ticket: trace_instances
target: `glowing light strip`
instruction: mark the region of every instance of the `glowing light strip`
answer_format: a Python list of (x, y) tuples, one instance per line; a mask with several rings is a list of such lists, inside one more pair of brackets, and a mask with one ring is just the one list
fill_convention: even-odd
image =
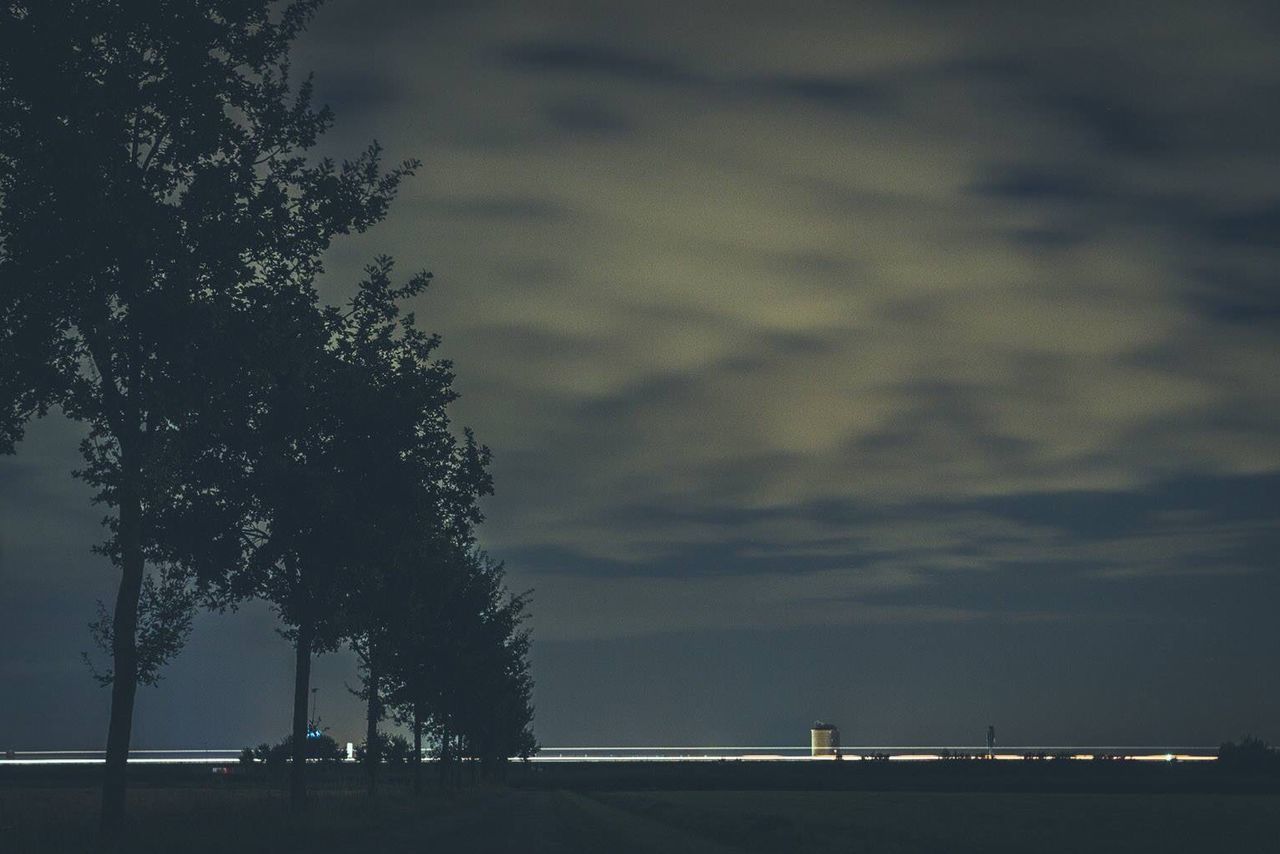
[[(1001, 745), (1001, 750), (1038, 752), (1067, 751), (1094, 751), (1107, 753), (1124, 751), (1162, 753), (1173, 751), (1218, 751), (1218, 746), (1124, 745)], [(718, 750), (722, 751), (737, 750), (810, 750), (811, 744), (797, 745), (740, 746), (724, 745), (702, 746), (685, 745), (665, 746), (542, 746), (542, 751), (577, 751), (588, 752), (599, 751)], [(843, 749), (855, 749), (860, 752), (875, 751), (977, 751), (986, 752), (986, 745), (845, 745)]]
[[(1187, 752), (1205, 753), (1218, 751), (1215, 746), (1116, 745), (1003, 745), (999, 748), (1004, 751), (1039, 752), (1081, 752), (1088, 751), (1107, 754), (1125, 752), (1141, 753), (1148, 755)], [(798, 745), (697, 746), (689, 745), (659, 746), (544, 746), (540, 749), (545, 752), (658, 751), (809, 751), (811, 744)], [(874, 751), (933, 752), (946, 750), (986, 753), (986, 746), (918, 745), (845, 745), (841, 748), (864, 753)], [(217, 753), (239, 755), (243, 747), (194, 749), (180, 748), (132, 748), (129, 754), (212, 754)], [(37, 755), (103, 754), (102, 749), (14, 750), (18, 754)]]
[[(673, 762), (724, 761), (873, 761), (885, 759), (896, 762), (979, 760), (987, 756), (984, 748), (890, 747), (849, 746), (842, 748), (839, 756), (829, 753), (813, 756), (810, 746), (787, 746), (697, 747), (688, 745), (660, 747), (615, 746), (547, 747), (530, 759), (536, 762)], [(1091, 761), (1100, 757), (1143, 762), (1199, 762), (1217, 760), (1216, 747), (1172, 748), (1138, 747), (1077, 748), (1035, 746), (1014, 748), (1006, 747), (991, 757), (1001, 761), (1053, 761), (1063, 759)], [(130, 752), (129, 762), (135, 764), (200, 764), (225, 765), (235, 762), (241, 753), (241, 749), (139, 749)], [(13, 751), (9, 759), (0, 754), (0, 766), (49, 764), (90, 765), (104, 764), (103, 752), (92, 750), (46, 750), (42, 751)]]
[[(882, 759), (895, 762), (943, 762), (956, 760), (937, 754), (889, 754), (873, 756), (855, 754), (810, 756), (805, 755), (754, 754), (714, 755), (704, 754), (685, 754), (681, 755), (634, 756), (585, 756), (581, 755), (535, 756), (530, 758), (531, 762), (553, 763), (730, 762), (734, 761), (805, 762), (859, 761), (874, 762)], [(65, 765), (100, 765), (106, 762), (101, 758), (65, 758), (0, 759), (0, 766)], [(1156, 762), (1197, 762), (1216, 761), (1218, 756), (1185, 754), (1123, 755), (1116, 754), (1114, 761)], [(128, 764), (178, 764), (223, 766), (236, 763), (237, 759), (191, 758), (131, 757)], [(1092, 757), (1079, 755), (1059, 758), (1017, 754), (1001, 754), (993, 757), (996, 761), (1092, 761)], [(980, 756), (961, 761), (985, 761)], [(355, 762), (356, 760), (339, 759), (338, 762)], [(511, 761), (520, 761), (520, 757), (510, 757)]]

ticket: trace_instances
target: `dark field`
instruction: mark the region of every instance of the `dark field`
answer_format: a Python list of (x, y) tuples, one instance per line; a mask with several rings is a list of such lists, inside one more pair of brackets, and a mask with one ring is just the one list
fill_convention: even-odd
[[(959, 763), (885, 767), (803, 763), (771, 765), (742, 763), (534, 766), (514, 769), (508, 786), (476, 786), (454, 793), (411, 794), (405, 776), (392, 773), (376, 801), (365, 796), (357, 768), (321, 769), (307, 819), (297, 822), (287, 814), (279, 778), (263, 769), (219, 778), (204, 768), (141, 768), (131, 795), (132, 832), (126, 850), (141, 852), (673, 852), (1280, 852), (1280, 779), (1224, 773), (1217, 767), (1092, 767), (1092, 762)], [(97, 799), (92, 768), (0, 768), (0, 852), (93, 851)]]

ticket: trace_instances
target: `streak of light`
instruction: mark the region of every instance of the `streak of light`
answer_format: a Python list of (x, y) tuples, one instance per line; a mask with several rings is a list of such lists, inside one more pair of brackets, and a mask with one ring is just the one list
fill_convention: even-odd
[[(986, 751), (978, 748), (896, 747), (845, 746), (838, 757), (830, 755), (812, 756), (807, 746), (725, 746), (609, 747), (592, 746), (543, 748), (531, 761), (548, 763), (583, 762), (723, 762), (867, 761), (884, 760), (897, 762), (982, 761)], [(1090, 761), (1100, 758), (1146, 762), (1200, 762), (1217, 760), (1216, 748), (1142, 748), (1136, 747), (1064, 748), (1036, 747), (1006, 748), (990, 758), (1001, 761), (1022, 761), (1057, 760)], [(238, 761), (240, 749), (138, 749), (130, 752), (130, 764), (184, 764), (229, 765)], [(104, 752), (92, 750), (45, 750), (41, 751), (12, 751), (0, 755), (0, 766), (49, 764), (92, 765), (104, 763)]]

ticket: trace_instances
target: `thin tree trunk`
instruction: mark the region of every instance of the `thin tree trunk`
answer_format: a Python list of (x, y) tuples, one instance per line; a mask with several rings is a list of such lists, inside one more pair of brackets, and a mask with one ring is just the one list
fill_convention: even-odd
[(141, 502), (137, 491), (135, 473), (125, 469), (120, 496), (118, 530), (122, 573), (113, 617), (112, 688), (100, 822), (101, 830), (106, 837), (117, 837), (123, 829), (126, 811), (127, 763), (131, 739), (132, 720), (137, 686), (137, 658), (136, 637), (139, 601), (144, 571), (141, 528)]
[(290, 804), (295, 813), (306, 808), (306, 788), (305, 773), (307, 750), (307, 709), (312, 646), (314, 629), (310, 619), (306, 617), (299, 626), (296, 642), (296, 660), (293, 723), (292, 765), (290, 773)]
[(413, 737), (414, 751), (413, 760), (414, 764), (413, 771), (413, 790), (419, 794), (422, 790), (422, 777), (421, 773), (422, 761), (422, 725), (419, 705), (415, 703), (413, 710)]
[(379, 691), (379, 678), (375, 663), (375, 651), (371, 640), (368, 649), (367, 724), (365, 761), (368, 778), (368, 794), (373, 797), (376, 793), (378, 767), (381, 761), (378, 724), (381, 714)]

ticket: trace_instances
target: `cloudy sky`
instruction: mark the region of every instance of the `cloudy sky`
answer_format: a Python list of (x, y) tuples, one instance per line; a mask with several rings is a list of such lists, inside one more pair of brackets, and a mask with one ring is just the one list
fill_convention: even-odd
[[(416, 308), (459, 369), (460, 415), (495, 450), (498, 493), (489, 503), (484, 545), (507, 562), (514, 587), (534, 587), (538, 733), (545, 744), (800, 744), (812, 718), (836, 720), (852, 743), (976, 743), (994, 722), (1005, 744), (1211, 744), (1249, 731), (1280, 741), (1280, 566), (1280, 352), (1279, 12), (1273, 3), (1127, 3), (414, 2), (331, 0), (295, 54), (339, 119), (325, 149), (350, 154), (376, 136), (392, 158), (420, 156), (425, 164), (380, 228), (333, 249), (323, 291), (340, 300), (376, 252), (434, 272), (438, 282)], [(67, 473), (77, 464), (75, 427), (49, 418), (0, 467), (0, 680), (33, 700), (0, 704), (0, 747), (99, 745), (108, 701), (79, 663), (95, 598), (112, 595), (114, 574), (89, 552), (101, 514)], [(137, 742), (156, 747), (192, 740), (223, 747), (277, 738), (288, 727), (291, 657), (265, 608), (206, 618), (160, 688), (141, 694)], [(321, 712), (340, 739), (359, 739), (351, 660), (339, 654), (320, 662)]]

